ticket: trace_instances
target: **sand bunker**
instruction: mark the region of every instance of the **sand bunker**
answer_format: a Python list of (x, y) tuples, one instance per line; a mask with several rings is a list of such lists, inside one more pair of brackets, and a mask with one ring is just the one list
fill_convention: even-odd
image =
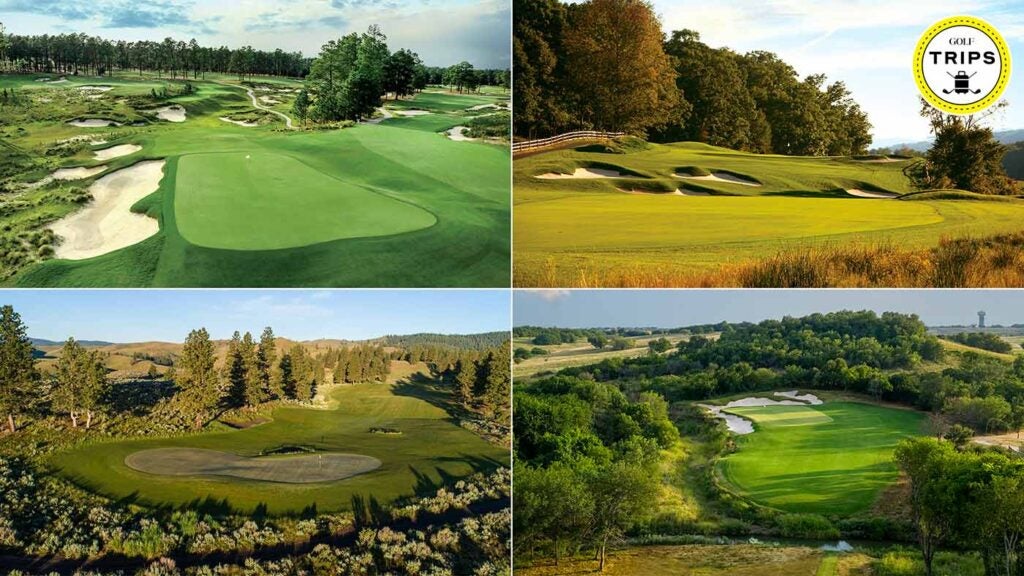
[(715, 417), (724, 420), (729, 431), (739, 435), (749, 434), (754, 432), (753, 422), (737, 415), (725, 412), (728, 408), (747, 407), (760, 407), (780, 405), (796, 406), (819, 405), (823, 403), (819, 398), (812, 394), (799, 395), (797, 391), (775, 392), (775, 396), (783, 397), (788, 399), (779, 401), (762, 397), (750, 397), (732, 401), (723, 405), (697, 404), (708, 411)]
[(378, 124), (385, 120), (395, 117), (388, 109), (382, 108), (376, 109), (381, 113), (381, 116), (374, 118), (370, 118), (362, 121), (368, 124)]
[(677, 174), (674, 175), (679, 178), (691, 180), (710, 181), (743, 185), (747, 186), (760, 187), (759, 183), (749, 180), (724, 172), (714, 172), (708, 175), (696, 176)]
[(133, 144), (123, 144), (100, 150), (94, 151), (94, 158), (100, 161), (104, 161), (132, 154), (141, 150), (141, 146)]
[(897, 194), (889, 192), (869, 191), (858, 189), (846, 189), (846, 193), (852, 196), (863, 198), (880, 199), (888, 199), (895, 198), (899, 195)]
[(497, 109), (500, 108), (498, 105), (492, 103), (484, 104), (471, 107), (465, 110), (472, 111), (476, 111), (491, 108)]
[(454, 141), (473, 141), (477, 139), (465, 136), (465, 132), (470, 129), (465, 126), (455, 126), (446, 132), (448, 138)]
[(229, 123), (244, 127), (257, 127), (259, 123), (252, 122), (233, 120), (229, 118), (225, 117), (219, 117), (220, 120)]
[(99, 174), (106, 170), (106, 165), (88, 168), (84, 167), (61, 168), (51, 173), (51, 177), (56, 180), (76, 180), (88, 178)]
[(112, 90), (114, 88), (111, 86), (96, 86), (89, 85), (77, 87), (78, 90), (89, 91), (95, 91), (104, 92)]
[(282, 102), (269, 96), (260, 96), (259, 98), (261, 102), (272, 105), (279, 104)]
[(823, 404), (823, 401), (813, 394), (807, 393), (809, 394), (800, 395), (798, 391), (794, 390), (793, 391), (775, 392), (774, 396), (786, 398), (803, 402), (809, 405), (819, 405)]
[(156, 191), (163, 176), (164, 160), (142, 162), (107, 175), (94, 182), (89, 188), (94, 200), (82, 209), (49, 226), (63, 240), (56, 250), (56, 258), (77, 260), (94, 257), (135, 244), (157, 233), (160, 229), (157, 220), (144, 215), (130, 212), (130, 207), (146, 196)]
[(415, 116), (428, 115), (432, 113), (425, 110), (402, 110), (397, 113), (401, 116)]
[(554, 173), (548, 173), (536, 176), (539, 179), (579, 179), (602, 178), (621, 178), (626, 176), (617, 171), (605, 169), (591, 168), (576, 168), (572, 174)]
[(312, 454), (251, 458), (225, 452), (194, 448), (160, 448), (136, 452), (127, 456), (124, 461), (129, 468), (147, 473), (168, 476), (223, 476), (270, 482), (302, 484), (337, 481), (374, 470), (383, 464), (377, 459), (366, 455), (334, 453)]
[(92, 119), (77, 119), (67, 122), (67, 124), (78, 127), (91, 128), (117, 126), (121, 126), (120, 123), (111, 120), (94, 118)]
[(885, 158), (863, 159), (855, 159), (855, 161), (866, 163), (887, 163), (900, 162), (901, 159), (886, 157)]
[(186, 110), (182, 107), (178, 105), (172, 105), (160, 108), (153, 111), (159, 119), (177, 123), (186, 122)]

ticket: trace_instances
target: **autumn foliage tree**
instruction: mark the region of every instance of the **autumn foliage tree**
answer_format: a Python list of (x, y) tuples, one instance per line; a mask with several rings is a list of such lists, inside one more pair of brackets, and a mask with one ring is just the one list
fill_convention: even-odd
[(670, 59), (663, 49), (661, 25), (650, 4), (640, 0), (592, 0), (572, 8), (572, 26), (567, 29), (564, 40), (566, 81), (570, 90), (583, 96), (575, 103), (577, 118), (586, 125), (598, 130), (621, 131), (643, 134), (650, 128), (665, 125), (678, 115), (680, 99), (675, 84), (675, 74)]

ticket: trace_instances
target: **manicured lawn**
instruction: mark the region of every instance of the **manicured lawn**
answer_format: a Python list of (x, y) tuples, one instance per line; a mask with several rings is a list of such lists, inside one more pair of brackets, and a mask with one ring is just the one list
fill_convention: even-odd
[[(477, 471), (508, 464), (508, 451), (492, 445), (448, 420), (446, 412), (427, 400), (431, 393), (423, 389), (396, 388), (387, 384), (362, 384), (338, 387), (331, 395), (332, 409), (285, 407), (274, 410), (272, 422), (241, 431), (213, 432), (179, 438), (123, 440), (93, 444), (54, 455), (49, 462), (59, 472), (84, 487), (115, 498), (125, 498), (149, 505), (180, 507), (207, 505), (250, 511), (263, 504), (271, 514), (294, 514), (314, 505), (318, 511), (349, 510), (356, 499), (384, 503), (421, 493)], [(283, 445), (314, 446), (318, 451), (358, 454), (380, 459), (382, 467), (364, 474), (335, 482), (302, 485), (212, 476), (177, 477), (142, 473), (126, 466), (123, 459), (131, 454), (146, 449), (184, 447), (209, 449), (250, 457)], [(370, 433), (372, 426), (401, 430), (400, 436)]]
[(789, 512), (814, 513), (829, 515), (850, 515), (868, 509), (882, 490), (896, 480), (898, 473), (892, 458), (893, 449), (901, 439), (921, 433), (925, 417), (922, 413), (855, 402), (828, 402), (815, 406), (777, 406), (732, 408), (728, 411), (753, 420), (756, 432), (736, 437), (738, 451), (723, 458), (720, 464), (720, 474), (734, 489), (761, 504)]
[[(985, 236), (1024, 230), (1024, 201), (937, 200), (875, 200), (848, 196), (845, 189), (879, 190), (902, 194), (913, 190), (903, 171), (908, 162), (872, 163), (846, 158), (817, 158), (746, 154), (701, 144), (685, 143), (671, 145), (652, 145), (645, 150), (622, 154), (560, 150), (516, 159), (514, 166), (515, 246), (515, 283), (519, 286), (592, 286), (605, 280), (626, 282), (631, 275), (699, 277), (713, 274), (733, 264), (748, 262), (800, 247), (891, 243), (902, 248), (934, 247), (942, 237)], [(567, 173), (586, 166), (639, 174), (635, 177), (595, 179), (539, 179), (535, 176), (552, 172)], [(679, 178), (675, 174), (694, 170), (710, 172), (726, 171), (759, 182), (761, 186)], [(678, 189), (709, 196), (682, 196), (668, 193)]]
[[(53, 87), (34, 80), (35, 76), (0, 76), (1, 81), (50, 100), (26, 122), (0, 130), (6, 141), (50, 166), (18, 178), (34, 181), (58, 166), (96, 166), (90, 146), (65, 159), (45, 155), (48, 148), (69, 137), (88, 136), (108, 141), (101, 147), (129, 143), (143, 146), (138, 153), (106, 162), (109, 173), (143, 159), (164, 158), (168, 162), (159, 191), (138, 206), (160, 221), (160, 233), (141, 243), (85, 261), (49, 260), (27, 266), (5, 283), (25, 287), (338, 287), (413, 286), (496, 287), (509, 285), (510, 231), (509, 149), (486, 143), (451, 141), (439, 132), (465, 121), (460, 113), (442, 113), (326, 131), (287, 131), (280, 119), (251, 129), (222, 122), (219, 117), (253, 111), (244, 89), (231, 76), (192, 80), (197, 92), (165, 101), (186, 108), (187, 121), (175, 124), (140, 115), (119, 96), (146, 93), (168, 81), (122, 74), (114, 78), (77, 78)], [(496, 97), (424, 94), (402, 102), (405, 107), (469, 107)], [(86, 117), (145, 123), (136, 127), (76, 128), (65, 121)], [(69, 86), (81, 84), (116, 86), (94, 101)], [(48, 222), (74, 207), (64, 204), (44, 213)], [(259, 78), (256, 83), (298, 86), (292, 80)], [(19, 217), (40, 218), (44, 206)]]
[(437, 221), (430, 213), (413, 205), (347, 182), (334, 179), (290, 156), (270, 153), (235, 153), (186, 155), (179, 159), (175, 196), (175, 215), (181, 235), (191, 243), (199, 246), (239, 250), (254, 250), (298, 247), (338, 239), (398, 234), (431, 226)]

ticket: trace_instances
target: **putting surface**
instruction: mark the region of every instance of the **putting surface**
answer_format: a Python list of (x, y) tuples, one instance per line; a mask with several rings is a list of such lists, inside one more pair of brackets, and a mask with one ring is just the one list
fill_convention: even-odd
[(178, 160), (174, 209), (179, 231), (186, 240), (195, 245), (213, 248), (240, 250), (262, 250), (299, 247), (338, 239), (393, 235), (429, 227), (437, 221), (432, 214), (414, 205), (332, 177), (288, 155), (269, 153), (238, 153), (184, 155)]
[(881, 491), (897, 479), (898, 471), (891, 457), (899, 440), (921, 433), (925, 418), (923, 413), (854, 402), (827, 402), (816, 406), (779, 406), (732, 408), (727, 411), (754, 420), (756, 432), (735, 438), (740, 450), (721, 459), (719, 470), (722, 477), (734, 490), (760, 504), (789, 512), (848, 515), (865, 510), (873, 504)]
[[(374, 501), (382, 505), (419, 494), (429, 494), (468, 475), (509, 465), (509, 450), (491, 444), (453, 422), (441, 407), (450, 397), (420, 385), (375, 383), (339, 386), (329, 392), (330, 408), (282, 406), (270, 413), (273, 421), (242, 430), (214, 431), (181, 437), (124, 439), (86, 445), (53, 455), (48, 462), (54, 470), (84, 488), (117, 499), (127, 498), (144, 505), (238, 511), (245, 514), (264, 507), (269, 514), (296, 514), (315, 506), (318, 511), (352, 510), (358, 504)], [(318, 454), (343, 456), (348, 461), (331, 463), (341, 471), (380, 462), (378, 466), (341, 479), (295, 484), (294, 479), (314, 472)], [(132, 466), (140, 457), (145, 465), (165, 472), (176, 466), (187, 469), (190, 475), (169, 475), (139, 471)], [(263, 456), (284, 446), (305, 446), (317, 454)], [(231, 468), (229, 475), (200, 473), (210, 467)], [(259, 461), (260, 470), (240, 471), (234, 464), (250, 466)], [(402, 434), (376, 434), (371, 428), (395, 429)], [(253, 478), (268, 473), (272, 478)]]
[(151, 474), (169, 476), (222, 476), (270, 482), (297, 484), (328, 482), (344, 479), (381, 467), (381, 462), (375, 458), (356, 454), (344, 454), (328, 453), (324, 454), (252, 458), (214, 450), (191, 448), (156, 448), (132, 453), (125, 458), (125, 464), (132, 469)]

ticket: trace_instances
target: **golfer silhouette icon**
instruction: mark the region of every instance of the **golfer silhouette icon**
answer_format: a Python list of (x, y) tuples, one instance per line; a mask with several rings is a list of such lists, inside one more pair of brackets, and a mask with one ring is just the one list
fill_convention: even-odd
[(954, 79), (954, 87), (952, 90), (944, 89), (941, 91), (945, 94), (949, 94), (954, 92), (958, 94), (965, 94), (969, 93), (978, 94), (982, 91), (979, 89), (971, 90), (969, 87), (969, 80), (978, 73), (976, 72), (968, 76), (966, 72), (961, 70), (955, 76), (946, 71), (947, 75)]

